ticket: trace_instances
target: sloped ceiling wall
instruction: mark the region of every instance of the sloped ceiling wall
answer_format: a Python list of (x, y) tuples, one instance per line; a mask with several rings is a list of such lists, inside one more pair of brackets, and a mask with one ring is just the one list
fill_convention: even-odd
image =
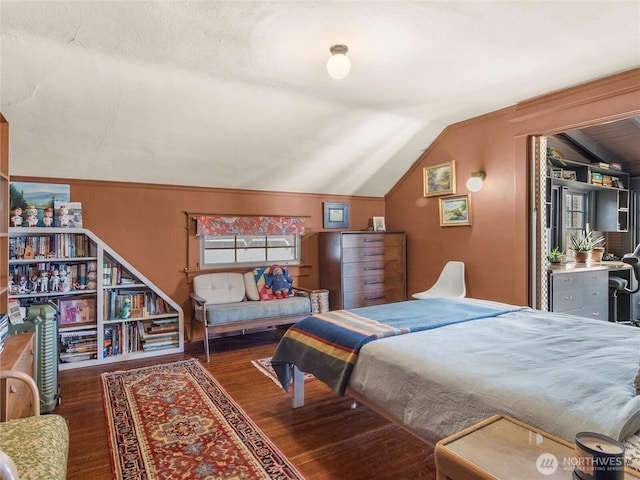
[[(11, 124), (11, 174), (298, 192), (376, 196), (385, 195), (447, 125), (548, 92), (632, 68), (640, 63), (640, 3), (634, 1), (553, 2), (455, 1), (439, 2), (211, 1), (104, 1), (48, 2), (3, 0), (0, 5), (1, 53), (0, 109)], [(331, 44), (347, 43), (352, 64), (351, 74), (341, 82), (329, 78), (325, 66)]]

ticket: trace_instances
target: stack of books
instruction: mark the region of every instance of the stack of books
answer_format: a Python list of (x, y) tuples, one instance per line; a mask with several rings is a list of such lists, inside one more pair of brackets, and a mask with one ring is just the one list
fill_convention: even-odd
[(9, 335), (9, 319), (8, 314), (0, 314), (0, 354), (4, 348), (4, 343), (6, 339)]

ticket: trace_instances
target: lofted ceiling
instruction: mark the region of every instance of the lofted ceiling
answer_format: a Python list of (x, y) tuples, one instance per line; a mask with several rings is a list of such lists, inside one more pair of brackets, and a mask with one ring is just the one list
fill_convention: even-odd
[[(10, 124), (11, 175), (142, 182), (213, 187), (374, 196), (385, 195), (447, 125), (549, 92), (637, 67), (640, 63), (640, 1), (312, 1), (0, 1), (0, 109)], [(347, 44), (352, 66), (350, 76), (336, 81), (325, 72), (331, 44)]]

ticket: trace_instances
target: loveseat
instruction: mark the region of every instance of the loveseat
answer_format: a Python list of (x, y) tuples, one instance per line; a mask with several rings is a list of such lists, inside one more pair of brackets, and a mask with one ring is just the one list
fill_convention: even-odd
[(193, 278), (193, 292), (191, 298), (193, 308), (190, 335), (192, 339), (194, 320), (204, 323), (204, 343), (207, 363), (210, 359), (209, 350), (209, 334), (222, 333), (274, 326), (292, 324), (310, 315), (312, 310), (309, 292), (302, 289), (292, 289), (291, 296), (277, 299), (270, 292), (265, 283), (265, 278), (269, 273), (269, 266), (247, 272), (219, 272), (202, 274)]
[(0, 423), (0, 478), (10, 480), (62, 480), (66, 479), (69, 439), (68, 427), (64, 418), (56, 414), (40, 415), (39, 407), (40, 403), (38, 389), (33, 379), (23, 372), (11, 370), (0, 371), (0, 378), (15, 378), (28, 384), (32, 399), (32, 416), (21, 418)]

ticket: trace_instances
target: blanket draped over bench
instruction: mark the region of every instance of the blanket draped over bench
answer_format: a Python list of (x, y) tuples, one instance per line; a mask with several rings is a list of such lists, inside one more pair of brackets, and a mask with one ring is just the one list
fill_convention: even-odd
[(343, 395), (345, 391), (359, 351), (366, 344), (376, 339), (437, 328), (443, 326), (485, 318), (509, 312), (520, 307), (496, 307), (476, 304), (448, 299), (433, 299), (429, 302), (407, 302), (403, 306), (410, 305), (399, 313), (396, 304), (390, 304), (329, 312), (305, 318), (290, 328), (280, 342), (272, 359), (272, 365), (283, 387), (288, 391), (291, 364), (296, 365), (301, 371), (306, 371), (313, 366), (314, 375), (332, 388), (336, 393)]

